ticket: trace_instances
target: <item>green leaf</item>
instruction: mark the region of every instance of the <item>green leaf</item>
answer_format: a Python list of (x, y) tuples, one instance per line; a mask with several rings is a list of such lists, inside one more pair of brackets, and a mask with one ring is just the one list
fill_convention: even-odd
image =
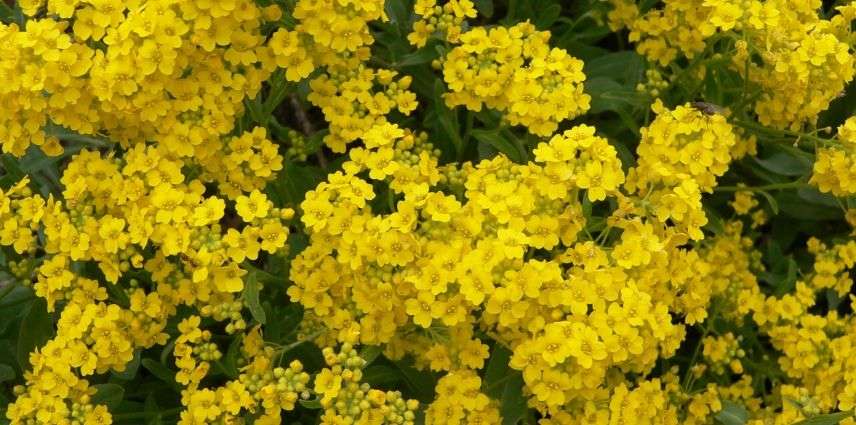
[(401, 381), (401, 373), (397, 370), (391, 367), (383, 365), (373, 365), (365, 368), (363, 375), (363, 381), (369, 384), (373, 387), (393, 386), (395, 384)]
[(0, 22), (7, 24), (11, 23), (15, 21), (15, 14), (11, 7), (3, 1), (0, 1)]
[(161, 363), (154, 360), (145, 358), (141, 360), (141, 365), (153, 375), (162, 381), (168, 384), (171, 388), (177, 392), (182, 391), (175, 379), (175, 372), (170, 369)]
[(276, 109), (285, 99), (295, 86), (285, 79), (284, 72), (278, 69), (268, 81), (270, 88), (267, 99), (265, 99), (262, 107), (264, 115), (268, 117), (268, 121)]
[(779, 205), (775, 198), (766, 191), (762, 190), (761, 190), (757, 192), (765, 198), (769, 204), (771, 208), (773, 215), (778, 215), (779, 211)]
[(122, 380), (129, 381), (135, 378), (139, 368), (141, 359), (141, 354), (139, 350), (134, 352), (134, 356), (130, 362), (126, 366), (124, 371), (120, 372), (113, 371), (113, 375)]
[(403, 56), (395, 65), (402, 67), (420, 65), (430, 63), (439, 57), (439, 51), (430, 45), (428, 45), (412, 53)]
[(838, 208), (839, 206), (838, 200), (831, 194), (820, 192), (816, 187), (806, 187), (797, 189), (797, 196), (802, 199), (811, 204), (826, 206), (834, 208)]
[(15, 370), (11, 366), (4, 364), (0, 364), (0, 383), (12, 380), (14, 380), (16, 376)]
[(780, 292), (780, 295), (784, 295), (786, 293), (791, 291), (795, 287), (797, 279), (797, 275), (799, 270), (798, 264), (796, 262), (793, 258), (788, 258), (787, 265), (787, 269), (783, 283), (787, 289)]
[(640, 55), (630, 49), (629, 51), (612, 52), (598, 57), (585, 62), (584, 72), (588, 79), (603, 78), (609, 79), (623, 84), (625, 87), (632, 88), (640, 81), (645, 67), (644, 59)]
[(299, 205), (305, 197), (306, 192), (314, 188), (324, 178), (325, 174), (320, 168), (292, 163), (286, 163), (280, 175), (271, 185), (273, 191), (272, 198), (278, 202), (278, 206), (284, 206), (295, 207)]
[(493, 0), (472, 0), (479, 15), (480, 15), (488, 19), (492, 17), (494, 13), (494, 5)]
[(239, 375), (238, 366), (238, 359), (241, 355), (242, 337), (237, 337), (232, 339), (222, 362), (223, 367), (227, 375), (231, 378), (235, 378)]
[(366, 365), (370, 365), (372, 363), (382, 354), (383, 350), (380, 346), (369, 345), (371, 346), (365, 346), (361, 349), (360, 353), (360, 357), (366, 361)]
[(807, 221), (841, 220), (843, 217), (843, 213), (840, 208), (816, 204), (808, 202), (793, 191), (782, 191), (777, 195), (776, 200), (783, 213), (789, 217)]
[(399, 370), (407, 386), (414, 397), (421, 402), (427, 403), (433, 400), (436, 381), (435, 377), (432, 373), (418, 370), (411, 366), (405, 365), (400, 362), (392, 362)]
[(779, 151), (774, 153), (768, 157), (764, 158), (755, 158), (753, 159), (765, 169), (784, 176), (798, 176), (807, 175), (811, 170), (811, 161), (804, 157), (792, 155), (783, 151)]
[(63, 141), (76, 143), (97, 148), (112, 147), (114, 143), (104, 138), (88, 135), (84, 135), (59, 125), (49, 123), (44, 128), (45, 135), (53, 136)]
[(445, 87), (441, 79), (436, 79), (434, 87), (434, 111), (441, 128), (454, 146), (456, 158), (460, 156), (463, 150), (462, 141), (459, 132), (459, 128), (456, 115), (453, 110), (447, 107), (442, 95), (446, 92)]
[(721, 216), (713, 210), (708, 208), (704, 208), (704, 212), (708, 219), (708, 223), (703, 227), (712, 232), (716, 235), (720, 235), (725, 233), (725, 223)]
[(513, 370), (508, 365), (512, 353), (508, 349), (501, 345), (497, 344), (494, 348), (489, 359), (485, 372), (484, 380), (486, 389), (485, 393), (492, 398), (499, 399), (502, 395), (505, 384)]
[(43, 346), (53, 335), (54, 331), (51, 315), (47, 312), (47, 305), (44, 299), (38, 298), (31, 303), (28, 311), (22, 320), (18, 335), (17, 352), (18, 363), (22, 370), (29, 369), (29, 354), (39, 347)]
[(23, 178), (26, 174), (21, 168), (19, 164), (19, 160), (10, 154), (2, 154), (0, 157), (0, 164), (4, 173), (2, 183), (2, 188), (7, 189), (15, 184)]
[(2, 314), (8, 314), (7, 308), (15, 307), (23, 305), (28, 300), (37, 298), (31, 288), (21, 285), (15, 285), (13, 289), (0, 299), (0, 310), (7, 310), (2, 312)]
[(400, 26), (407, 27), (409, 24), (411, 14), (410, 12), (412, 9), (406, 0), (387, 0), (385, 4), (385, 9), (386, 13), (392, 22)]
[(316, 410), (317, 409), (321, 409), (322, 407), (321, 403), (319, 399), (303, 400), (302, 399), (298, 401), (300, 405), (305, 408), (310, 409)]
[(246, 109), (253, 121), (258, 124), (266, 127), (270, 119), (270, 115), (266, 113), (266, 108), (261, 98), (263, 97), (259, 93), (253, 100), (247, 99), (244, 102)]
[[(558, 35), (555, 39), (555, 46), (568, 49), (574, 56), (584, 60), (590, 60), (609, 52), (601, 47), (594, 46), (600, 40), (610, 35), (614, 34), (608, 26), (597, 23), (595, 20), (589, 20), (563, 33)], [(596, 55), (583, 56), (577, 54), (576, 50), (583, 45), (595, 49), (591, 51), (599, 53)]]
[(741, 405), (725, 400), (723, 403), (723, 408), (714, 417), (717, 422), (723, 425), (741, 425), (745, 424), (748, 418), (748, 411)]
[(324, 129), (316, 132), (307, 138), (305, 147), (307, 154), (313, 154), (317, 152), (322, 148), (324, 139), (329, 133), (329, 129)]
[(487, 144), (491, 146), (499, 152), (503, 154), (516, 163), (523, 163), (524, 159), (522, 156), (520, 148), (511, 141), (506, 138), (497, 130), (487, 130), (479, 129), (471, 131), (471, 135), (476, 138), (479, 142)]
[(554, 24), (561, 14), (562, 10), (561, 6), (557, 4), (552, 4), (545, 7), (538, 7), (536, 11), (536, 15), (533, 23), (538, 29), (545, 30), (550, 28)]
[(623, 111), (634, 107), (641, 106), (647, 101), (646, 96), (639, 93), (634, 89), (624, 86), (609, 78), (603, 77), (596, 77), (586, 81), (585, 86), (585, 92), (591, 96), (591, 104), (590, 113), (599, 113), (607, 111)]
[(500, 402), (500, 410), (503, 425), (511, 425), (519, 423), (528, 413), (527, 403), (522, 391), (523, 383), (522, 374), (518, 371), (510, 368), (508, 364), (512, 354), (510, 350), (497, 343), (494, 347), (485, 370), (484, 381), (484, 393)]
[(609, 53), (609, 51), (601, 47), (595, 46), (582, 42), (571, 37), (567, 37), (561, 45), (557, 45), (565, 49), (573, 56), (584, 61), (589, 61)]
[(504, 389), (500, 404), (500, 411), (503, 425), (514, 425), (520, 423), (527, 414), (528, 410), (527, 402), (522, 390), (523, 386), (523, 379), (521, 374), (518, 372), (511, 376)]
[(828, 414), (814, 416), (798, 422), (793, 425), (834, 425), (839, 423), (843, 420), (849, 418), (853, 416), (853, 411), (847, 412), (840, 412)]
[(153, 394), (149, 393), (146, 398), (144, 406), (144, 412), (148, 414), (150, 418), (147, 422), (147, 425), (162, 425), (162, 420), (159, 407), (155, 398)]
[(259, 301), (259, 294), (261, 287), (258, 277), (258, 273), (254, 271), (248, 274), (244, 285), (243, 298), (251, 314), (256, 321), (263, 325), (267, 322), (265, 312)]
[(96, 389), (96, 393), (92, 398), (92, 404), (103, 404), (112, 409), (116, 407), (122, 400), (124, 396), (124, 388), (117, 384), (106, 383), (108, 384), (100, 384), (92, 386)]

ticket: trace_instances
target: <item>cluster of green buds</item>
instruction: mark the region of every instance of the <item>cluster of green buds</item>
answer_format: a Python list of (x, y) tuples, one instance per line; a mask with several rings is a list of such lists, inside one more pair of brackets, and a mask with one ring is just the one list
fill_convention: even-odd
[(232, 334), (245, 330), (247, 325), (242, 314), (243, 302), (238, 300), (227, 300), (217, 304), (211, 304), (203, 306), (200, 311), (201, 316), (212, 317), (218, 321), (228, 320), (225, 330), (228, 334)]
[(322, 351), (328, 367), (322, 370), (315, 378), (314, 389), (320, 399), (325, 418), (335, 418), (343, 423), (371, 423), (414, 424), (415, 412), (418, 407), (418, 402), (414, 400), (405, 400), (398, 391), (385, 392), (371, 388), (369, 384), (361, 382), (363, 375), (363, 369), (367, 363), (350, 344), (344, 343), (338, 352), (328, 346)]

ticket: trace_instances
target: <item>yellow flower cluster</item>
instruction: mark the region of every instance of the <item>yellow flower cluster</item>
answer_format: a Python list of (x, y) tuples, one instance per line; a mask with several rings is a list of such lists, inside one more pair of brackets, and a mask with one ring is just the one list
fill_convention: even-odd
[(246, 132), (236, 137), (227, 138), (224, 142), (219, 153), (199, 160), (202, 166), (202, 172), (199, 177), (205, 181), (211, 181), (216, 182), (220, 193), (233, 200), (242, 194), (254, 191), (263, 190), (266, 183), (274, 178), (276, 173), (283, 169), (283, 158), (278, 152), (278, 146), (267, 138), (267, 133), (264, 127), (256, 127), (250, 132)]
[[(503, 409), (484, 370), (490, 351), (508, 353), (508, 371), (543, 424), (708, 424), (730, 401), (746, 407), (749, 425), (789, 424), (816, 414), (856, 409), (856, 318), (840, 312), (855, 306), (852, 275), (856, 262), (856, 239), (808, 240), (813, 268), (795, 274), (792, 288), (766, 288), (770, 274), (752, 236), (768, 217), (750, 189), (738, 182), (730, 206), (735, 218), (710, 227), (701, 196), (712, 193), (732, 162), (755, 151), (755, 140), (728, 124), (729, 111), (715, 112), (696, 102), (669, 108), (657, 99), (653, 118), (641, 131), (632, 166), (621, 162), (615, 145), (584, 123), (556, 134), (560, 124), (589, 110), (581, 61), (550, 45), (550, 33), (529, 24), (467, 28), (476, 13), (472, 0), (416, 0), (411, 45), (424, 48), (433, 37), (450, 46), (441, 60), (447, 106), (499, 110), (505, 121), (539, 136), (531, 161), (517, 164), (501, 154), (474, 162), (440, 164), (441, 153), (425, 134), (391, 122), (417, 109), (412, 77), (398, 70), (374, 68), (372, 21), (387, 20), (383, 0), (300, 0), (289, 2), (287, 20), (278, 6), (260, 7), (253, 0), (193, 1), (163, 0), (24, 0), (25, 23), (0, 26), (0, 148), (20, 157), (35, 145), (51, 156), (64, 152), (57, 135), (71, 129), (88, 141), (118, 141), (111, 153), (83, 150), (66, 160), (54, 194), (35, 194), (27, 178), (0, 193), (0, 244), (11, 256), (8, 270), (40, 298), (31, 306), (57, 313), (56, 335), (36, 349), (5, 413), (12, 423), (112, 423), (112, 414), (95, 400), (88, 376), (123, 371), (140, 351), (172, 341), (183, 424), (241, 423), (277, 424), (300, 404), (318, 407), (321, 424), (398, 424), (429, 423), (502, 423)], [(679, 79), (666, 70), (685, 59), (705, 61), (708, 46), (732, 48), (725, 61), (759, 93), (745, 100), (766, 126), (795, 131), (812, 122), (854, 76), (853, 33), (856, 3), (839, 7), (829, 19), (818, 16), (819, 0), (667, 0), (643, 13), (632, 0), (610, 0), (609, 26), (627, 29), (639, 52), (658, 65), (639, 88), (657, 98)], [(267, 80), (266, 99), (281, 101), (292, 87), (309, 88), (308, 98), (329, 124), (323, 143), (346, 158), (300, 204), (300, 221), (309, 243), (289, 264), (288, 297), (304, 309), (296, 343), (316, 342), (327, 365), (311, 375), (299, 360), (281, 361), (291, 347), (264, 341), (261, 328), (244, 315), (246, 306), (257, 319), (258, 261), (285, 256), (294, 210), (277, 207), (264, 190), (283, 168), (283, 159), (306, 161), (309, 135), (290, 132), (272, 117), (267, 124), (293, 141), (289, 149), (269, 139), (266, 127), (246, 128), (244, 101), (270, 115), (274, 108), (259, 97)], [(417, 368), (440, 372), (435, 399), (419, 412), (419, 402), (366, 384), (358, 345), (378, 347), (391, 362), (411, 358)], [(833, 141), (819, 138), (811, 184), (840, 198), (856, 194), (856, 117), (849, 118)], [(225, 332), (235, 344), (228, 349), (215, 334)], [(847, 223), (856, 224), (856, 210), (849, 209)]]
[(21, 4), (29, 17), (23, 29), (16, 24), (0, 25), (0, 70), (4, 83), (0, 89), (1, 113), (0, 137), (4, 151), (21, 156), (31, 143), (42, 145), (45, 152), (55, 155), (63, 151), (49, 125), (61, 125), (84, 135), (103, 135), (126, 146), (155, 140), (166, 152), (187, 158), (206, 158), (222, 149), (221, 137), (232, 130), (236, 117), (243, 113), (242, 99), (254, 97), (277, 64), (260, 31), (265, 19), (279, 19), (279, 8), (259, 9), (252, 0), (221, 2), (189, 2), (173, 0), (152, 2), (84, 1), (30, 1)]
[(37, 248), (37, 241), (34, 231), (38, 229), (45, 210), (45, 200), (39, 195), (34, 196), (28, 185), (30, 179), (24, 179), (6, 191), (0, 190), (0, 219), (2, 219), (2, 228), (0, 228), (0, 244), (11, 247), (19, 254), (33, 254)]
[[(235, 303), (234, 293), (243, 290), (242, 276), (247, 273), (240, 265), (246, 258), (256, 258), (262, 250), (274, 255), (284, 248), (288, 230), (285, 222), (294, 212), (272, 207), (271, 202), (257, 190), (236, 198), (235, 209), (245, 224), (237, 228), (223, 229), (219, 223), (227, 204), (219, 197), (205, 196), (201, 180), (187, 180), (182, 172), (182, 162), (169, 154), (163, 146), (138, 144), (121, 159), (84, 151), (72, 158), (61, 178), (64, 202), (31, 194), (24, 181), (1, 196), (0, 210), (5, 218), (0, 244), (11, 246), (20, 254), (34, 255), (36, 231), (44, 234), (44, 249), (49, 255), (38, 269), (34, 287), (36, 294), (46, 300), (49, 311), (63, 305), (57, 336), (32, 358), (33, 372), (27, 376), (28, 385), (9, 412), (12, 419), (37, 418), (59, 402), (70, 407), (55, 414), (70, 418), (89, 413), (69, 409), (73, 403), (86, 405), (85, 398), (72, 402), (72, 397), (89, 397), (85, 384), (76, 384), (80, 376), (123, 370), (136, 349), (166, 343), (165, 323), (180, 304), (204, 307)], [(105, 303), (107, 292), (98, 282), (79, 275), (74, 263), (93, 260), (108, 281), (117, 283), (128, 271), (149, 273), (154, 284), (153, 288), (131, 287), (125, 291), (129, 308)], [(220, 354), (209, 342), (197, 355), (210, 360)], [(44, 385), (56, 386), (56, 392), (45, 393)], [(53, 383), (60, 376), (64, 386)], [(193, 357), (182, 357), (181, 362), (191, 361)], [(202, 335), (188, 341), (198, 343)]]
[(395, 109), (408, 116), (417, 106), (415, 94), (408, 90), (412, 80), (410, 76), (399, 77), (396, 71), (370, 68), (365, 62), (372, 56), (368, 46), (374, 42), (367, 23), (380, 19), (386, 20), (383, 1), (330, 0), (325, 1), (299, 0), (292, 15), (299, 21), (293, 30), (278, 29), (268, 42), (274, 62), (285, 70), (287, 80), (295, 82), (310, 76), (316, 68), (322, 70), (310, 80), (309, 102), (322, 109), (330, 131), (324, 138), (324, 143), (335, 152), (344, 152), (347, 144), (359, 138), (375, 124), (386, 122), (386, 115)]
[(413, 24), (413, 31), (406, 37), (413, 46), (424, 47), (429, 38), (435, 35), (444, 40), (451, 43), (458, 43), (464, 28), (463, 24), (466, 18), (475, 18), (477, 13), (471, 0), (451, 0), (441, 6), (437, 4), (437, 0), (418, 0), (414, 6), (414, 12), (421, 18)]
[[(815, 124), (819, 114), (828, 108), (831, 101), (838, 97), (856, 74), (856, 64), (852, 41), (848, 40), (852, 21), (856, 18), (856, 9), (851, 5), (847, 12), (844, 5), (838, 8), (842, 13), (827, 20), (820, 17), (817, 12), (821, 2), (783, 0), (771, 2), (752, 1), (749, 10), (739, 18), (746, 21), (745, 42), (738, 42), (733, 68), (762, 89), (762, 93), (755, 105), (755, 110), (761, 123), (781, 128), (797, 129), (805, 123)], [(753, 56), (761, 56), (763, 63), (759, 64), (753, 60)], [(732, 6), (732, 10), (741, 11), (740, 7)], [(764, 10), (756, 16), (754, 10)]]
[(437, 397), (427, 408), (425, 420), (426, 425), (435, 425), (459, 423), (474, 424), (496, 424), (501, 422), (497, 402), (481, 392), (482, 380), (473, 370), (463, 369), (464, 370), (451, 371), (439, 380), (436, 386)]
[(856, 195), (856, 115), (848, 119), (838, 130), (837, 144), (830, 146), (819, 147), (816, 151), (816, 157), (813, 168), (811, 183), (817, 186), (820, 191), (830, 193), (842, 197)]
[(698, 190), (709, 192), (716, 186), (716, 178), (725, 173), (732, 158), (732, 151), (737, 143), (737, 137), (724, 115), (718, 114), (709, 114), (690, 105), (679, 106), (671, 111), (665, 108), (661, 102), (656, 102), (652, 108), (658, 117), (642, 132), (642, 139), (638, 148), (638, 166), (636, 170), (637, 185), (641, 187), (659, 184), (674, 187), (686, 181), (694, 182)]
[[(793, 423), (809, 415), (837, 410), (848, 411), (856, 405), (856, 376), (852, 372), (853, 365), (850, 354), (855, 344), (852, 316), (840, 316), (834, 308), (825, 314), (813, 313), (820, 291), (830, 288), (839, 294), (848, 294), (854, 284), (849, 274), (856, 264), (856, 242), (849, 240), (829, 246), (816, 239), (808, 241), (808, 250), (815, 255), (814, 270), (797, 281), (795, 290), (780, 297), (764, 295), (756, 285), (747, 286), (738, 292), (739, 311), (751, 314), (752, 319), (771, 340), (773, 346), (783, 354), (778, 359), (779, 366), (790, 379), (789, 384), (780, 386), (782, 412), (775, 412), (775, 405), (768, 404), (767, 409), (752, 412), (757, 419), (748, 423), (759, 424), (766, 418), (777, 424)], [(746, 251), (752, 250), (748, 245)]]
[(703, 354), (706, 360), (712, 367), (712, 371), (717, 374), (724, 373), (726, 365), (733, 373), (740, 374), (744, 371), (740, 358), (745, 357), (745, 351), (739, 346), (743, 337), (736, 337), (730, 332), (720, 337), (716, 337), (708, 336), (703, 339)]
[[(704, 321), (712, 298), (718, 294), (732, 294), (755, 281), (751, 272), (746, 277), (726, 251), (735, 238), (731, 235), (713, 239), (711, 249), (689, 250), (681, 247), (690, 236), (700, 240), (705, 217), (700, 205), (700, 187), (710, 190), (729, 164), (736, 137), (722, 115), (706, 115), (688, 105), (671, 110), (659, 108), (659, 117), (644, 132), (634, 186), (627, 184), (615, 149), (590, 126), (577, 126), (536, 146), (534, 163), (514, 164), (502, 156), (453, 169), (439, 165), (428, 140), (390, 124), (377, 125), (364, 136), (365, 148), (352, 148), (342, 170), (308, 193), (300, 209), (311, 243), (292, 263), (290, 297), (306, 308), (313, 327), (326, 332), (317, 340), (382, 345), (390, 359), (412, 354), (419, 366), (452, 372), (444, 379), (475, 391), (481, 387), (466, 371), (483, 367), (488, 348), (473, 336), (477, 328), (513, 350), (510, 366), (522, 371), (531, 404), (558, 421), (567, 413), (602, 402), (611, 369), (644, 374), (653, 368), (657, 359), (673, 355), (685, 336), (684, 325)], [(693, 213), (699, 217), (692, 232), (671, 215), (661, 217), (649, 201), (626, 193), (655, 185), (681, 194), (681, 180), (694, 184)], [(605, 222), (615, 236), (590, 237), (584, 205), (614, 198), (619, 208)], [(492, 418), (494, 414), (488, 404), (457, 408), (442, 396), (428, 410), (437, 423), (462, 417)], [(700, 402), (707, 413), (719, 409), (716, 394)], [(373, 207), (376, 196), (389, 197), (386, 214)], [(694, 153), (712, 158), (706, 165), (698, 166)], [(375, 193), (379, 183), (388, 185), (390, 193)], [(742, 249), (739, 226), (732, 233)]]
[(679, 106), (671, 111), (667, 110), (658, 99), (652, 108), (658, 117), (646, 128), (642, 129), (642, 139), (637, 149), (638, 165), (628, 172), (628, 189), (636, 191), (647, 201), (642, 202), (642, 207), (651, 209), (658, 220), (664, 223), (670, 220), (686, 231), (691, 239), (702, 239), (701, 227), (708, 222), (702, 209), (701, 192), (711, 192), (716, 184), (716, 178), (727, 170), (738, 140), (731, 126), (722, 114), (708, 114), (690, 105)]
[(709, 1), (697, 2), (690, 0), (666, 0), (661, 8), (652, 8), (641, 15), (635, 0), (609, 0), (613, 7), (608, 15), (610, 27), (614, 30), (626, 27), (630, 30), (629, 41), (636, 43), (637, 51), (652, 61), (665, 66), (675, 61), (679, 54), (691, 58), (703, 51), (705, 46), (705, 40), (715, 34), (719, 27), (716, 23), (721, 15), (715, 15)]
[(452, 106), (464, 105), (468, 110), (479, 111), (483, 105), (503, 112), (506, 119), (513, 125), (523, 125), (532, 133), (542, 136), (550, 136), (557, 128), (559, 122), (576, 117), (589, 109), (590, 96), (583, 92), (583, 62), (575, 58), (563, 49), (549, 47), (550, 32), (536, 30), (535, 26), (529, 23), (521, 23), (511, 27), (496, 27), (488, 30), (483, 27), (476, 27), (460, 36), (460, 45), (451, 50), (443, 60), (443, 75), (450, 91), (444, 95), (447, 105)]
[[(275, 208), (261, 191), (283, 166), (278, 146), (268, 139), (264, 127), (236, 135), (233, 124), (243, 112), (243, 100), (257, 96), (262, 85), (280, 65), (285, 81), (296, 82), (310, 75), (317, 64), (329, 70), (314, 85), (313, 101), (330, 105), (329, 114), (342, 116), (341, 131), (330, 140), (363, 136), (348, 119), (359, 117), (341, 108), (347, 103), (364, 111), (363, 127), (380, 121), (395, 106), (407, 114), (415, 108), (415, 95), (406, 90), (411, 81), (388, 71), (349, 72), (368, 57), (369, 34), (367, 21), (384, 18), (383, 2), (298, 2), (293, 13), (300, 23), (292, 30), (279, 29), (266, 41), (261, 24), (282, 17), (276, 5), (262, 9), (249, 0), (222, 2), (63, 2), (34, 0), (21, 3), (29, 18), (23, 30), (15, 24), (0, 26), (1, 47), (0, 72), (9, 81), (0, 90), (4, 119), (0, 135), (3, 151), (22, 156), (32, 142), (51, 155), (63, 152), (53, 132), (62, 126), (82, 134), (117, 140), (127, 152), (118, 157), (83, 151), (71, 159), (61, 177), (63, 201), (31, 194), (26, 180), (0, 195), (0, 242), (21, 254), (21, 274), (41, 247), (47, 255), (35, 273), (34, 292), (47, 301), (48, 310), (62, 310), (56, 337), (31, 358), (33, 367), (8, 414), (13, 421), (110, 423), (106, 407), (91, 404), (92, 391), (81, 377), (110, 370), (122, 371), (135, 350), (166, 343), (165, 324), (181, 303), (195, 308), (203, 316), (226, 322), (228, 334), (246, 329), (241, 293), (247, 271), (244, 261), (283, 253), (292, 210)], [(292, 410), (298, 393), (304, 393), (309, 378), (296, 363), (285, 369), (272, 366), (273, 354), (261, 348), (260, 337), (245, 339), (247, 368), (240, 378), (214, 390), (197, 388), (212, 364), (223, 355), (208, 331), (201, 331), (199, 315), (182, 321), (175, 351), (179, 382), (184, 384), (182, 424), (234, 419), (241, 409), (265, 408), (261, 420), (278, 424), (280, 409)], [(123, 283), (119, 290), (129, 307), (108, 304), (106, 288), (81, 275), (80, 262), (93, 262), (109, 283)], [(389, 414), (405, 417), (410, 409), (386, 393)], [(205, 183), (215, 183), (221, 197), (209, 195)], [(138, 284), (137, 274), (146, 275), (152, 286)], [(238, 220), (222, 220), (232, 207)], [(376, 82), (386, 87), (375, 94)]]
[(808, 122), (812, 124), (820, 112), (826, 109), (855, 76), (850, 24), (856, 17), (856, 8), (851, 5), (837, 7), (839, 14), (827, 20), (819, 16), (820, 1), (778, 0), (773, 1), (745, 0), (667, 0), (662, 8), (653, 8), (641, 15), (634, 1), (627, 0), (610, 0), (614, 7), (609, 14), (610, 26), (614, 29), (629, 27), (629, 41), (637, 43), (637, 51), (665, 68), (681, 55), (691, 59), (702, 53), (709, 44), (723, 38), (735, 41), (736, 52), (732, 56), (734, 70), (761, 89), (761, 93), (754, 106), (761, 123), (775, 127), (796, 129)]
[(374, 40), (368, 28), (368, 22), (380, 19), (386, 20), (383, 1), (373, 0), (299, 0), (295, 6), (293, 15), (299, 22), (295, 30), (301, 35), (307, 35), (311, 37), (313, 46), (339, 53), (350, 52), (356, 52), (372, 44)]
[(57, 326), (57, 336), (46, 344), (38, 351), (30, 354), (31, 370), (24, 375), (29, 385), (16, 387), (17, 400), (7, 409), (7, 417), (16, 423), (111, 423), (111, 416), (104, 405), (93, 405), (92, 396), (95, 391), (82, 377), (111, 370), (123, 371), (133, 356), (133, 349), (166, 343), (167, 334), (163, 332), (170, 307), (161, 303), (159, 295), (155, 293), (147, 295), (140, 289), (132, 294), (131, 309), (124, 309), (114, 304), (106, 304), (100, 301), (107, 298), (106, 289), (98, 287), (97, 282), (79, 278), (83, 281), (72, 292), (67, 305), (63, 310)]
[(214, 388), (199, 388), (200, 382), (208, 373), (213, 362), (222, 358), (217, 345), (210, 341), (211, 333), (207, 330), (200, 330), (200, 316), (192, 316), (183, 320), (178, 326), (180, 333), (175, 346), (176, 364), (180, 369), (175, 379), (186, 387), (182, 392), (182, 404), (187, 407), (181, 414), (180, 425), (198, 425), (212, 423), (233, 423), (241, 418), (241, 413), (248, 412), (258, 415), (255, 423), (273, 425), (281, 423), (281, 411), (293, 410), (299, 397), (306, 399), (310, 396), (309, 385), (310, 375), (304, 371), (301, 363), (294, 359), (287, 368), (279, 367), (274, 361), (278, 356), (275, 349), (265, 345), (258, 327), (244, 334), (239, 361), (243, 366), (238, 377)]
[(720, 398), (722, 390), (713, 384), (691, 396), (682, 388), (675, 370), (670, 370), (661, 377), (648, 380), (641, 380), (637, 383), (618, 382), (609, 390), (608, 399), (600, 403), (588, 402), (576, 412), (557, 412), (547, 419), (542, 419), (539, 423), (547, 425), (607, 424), (611, 425), (626, 424), (681, 424), (700, 425), (710, 423), (710, 415), (722, 409)]
[(327, 72), (310, 81), (312, 91), (308, 98), (314, 105), (320, 107), (329, 125), (329, 134), (325, 136), (324, 141), (334, 152), (344, 152), (348, 143), (360, 138), (374, 126), (386, 123), (386, 115), (395, 110), (408, 115), (417, 108), (416, 95), (408, 89), (413, 81), (409, 75), (396, 79), (398, 72), (387, 70), (375, 70), (353, 60), (350, 65), (341, 65), (334, 67), (328, 67)]

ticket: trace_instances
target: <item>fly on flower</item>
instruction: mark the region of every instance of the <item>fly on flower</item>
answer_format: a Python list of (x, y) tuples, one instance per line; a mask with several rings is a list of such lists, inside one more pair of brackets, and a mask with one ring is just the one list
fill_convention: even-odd
[(725, 112), (723, 108), (715, 104), (702, 101), (694, 101), (696, 102), (691, 102), (691, 106), (703, 113), (707, 115), (721, 115)]

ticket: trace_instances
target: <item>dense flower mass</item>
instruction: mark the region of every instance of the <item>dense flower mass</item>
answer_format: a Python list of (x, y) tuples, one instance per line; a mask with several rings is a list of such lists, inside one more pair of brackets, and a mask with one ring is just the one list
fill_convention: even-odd
[(694, 59), (716, 42), (730, 40), (734, 50), (731, 57), (732, 69), (745, 79), (761, 88), (754, 99), (754, 107), (762, 124), (783, 128), (799, 128), (803, 123), (815, 121), (818, 116), (854, 77), (856, 63), (852, 52), (853, 38), (851, 23), (856, 17), (856, 6), (852, 3), (837, 8), (838, 14), (825, 20), (816, 13), (821, 4), (820, 0), (702, 0), (669, 0), (660, 8), (653, 8), (642, 14), (635, 2), (628, 0), (609, 0), (616, 6), (609, 14), (610, 27), (615, 28), (626, 27), (630, 29), (629, 40), (638, 42), (636, 50), (661, 66), (667, 67), (681, 56)]
[(818, 149), (816, 153), (817, 157), (813, 167), (812, 181), (823, 192), (830, 192), (838, 196), (846, 197), (856, 195), (856, 115), (848, 119), (838, 130), (837, 141)]
[(547, 137), (555, 131), (559, 122), (573, 118), (589, 109), (590, 96), (584, 93), (582, 83), (585, 79), (582, 69), (584, 63), (568, 54), (566, 50), (549, 47), (550, 32), (537, 31), (530, 23), (522, 23), (509, 28), (499, 27), (488, 30), (478, 27), (460, 36), (460, 46), (455, 47), (447, 56), (443, 65), (444, 80), (449, 86), (450, 92), (445, 96), (448, 106), (465, 105), (469, 110), (479, 111), (483, 105), (505, 112), (504, 118), (514, 125), (524, 125), (533, 133)]
[(386, 0), (22, 0), (0, 3), (0, 367), (0, 413), (12, 424), (519, 424), (727, 424), (762, 425), (856, 423), (856, 290), (856, 122), (854, 96), (856, 3), (785, 0), (586, 0), (570, 8), (562, 1)]

